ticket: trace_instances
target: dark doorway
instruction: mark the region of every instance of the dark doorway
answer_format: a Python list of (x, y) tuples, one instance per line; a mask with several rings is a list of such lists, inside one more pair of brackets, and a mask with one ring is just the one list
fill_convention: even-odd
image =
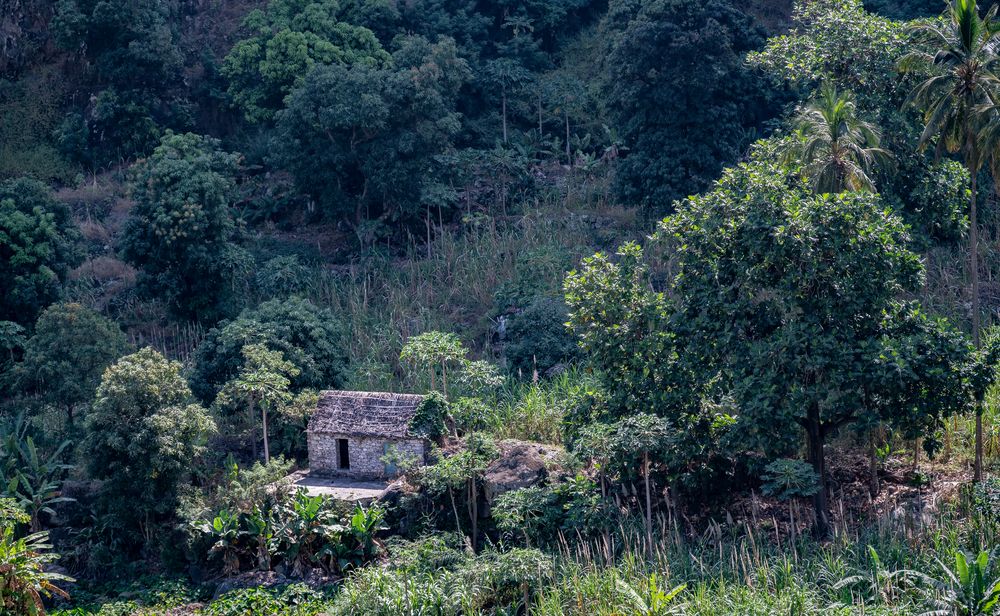
[(337, 439), (338, 463), (338, 468), (347, 470), (350, 469), (350, 461), (349, 454), (348, 439)]

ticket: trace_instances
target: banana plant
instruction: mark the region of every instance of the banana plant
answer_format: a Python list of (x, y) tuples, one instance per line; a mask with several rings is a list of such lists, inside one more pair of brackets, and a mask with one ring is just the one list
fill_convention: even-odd
[(13, 497), (29, 515), (31, 531), (36, 533), (42, 529), (41, 518), (42, 514), (54, 515), (53, 505), (75, 500), (61, 495), (61, 479), (73, 466), (62, 462), (62, 455), (71, 442), (65, 441), (47, 455), (41, 454), (32, 437), (27, 434), (28, 426), (22, 414), (0, 440), (0, 496)]
[(304, 575), (309, 568), (315, 565), (330, 567), (325, 558), (324, 546), (332, 542), (339, 542), (345, 530), (344, 526), (336, 522), (335, 516), (327, 505), (327, 499), (321, 496), (309, 497), (304, 490), (299, 490), (290, 501), (279, 513), (281, 524), (276, 533), (278, 550), (284, 561), (292, 567), (296, 574)]
[(258, 564), (258, 568), (263, 571), (269, 571), (271, 567), (271, 558), (274, 547), (275, 535), (272, 517), (258, 506), (251, 512), (243, 517), (245, 529), (244, 534), (255, 544)]
[(372, 558), (376, 554), (375, 536), (379, 531), (387, 529), (383, 523), (385, 512), (376, 506), (365, 508), (358, 503), (350, 520), (349, 533), (354, 542), (360, 549), (362, 558), (366, 560)]
[(215, 538), (215, 543), (210, 547), (210, 552), (220, 554), (223, 562), (223, 575), (234, 575), (240, 571), (240, 540), (241, 536), (239, 516), (224, 509), (210, 521), (203, 521), (195, 524), (195, 528), (201, 532)]
[(645, 616), (665, 616), (676, 612), (674, 602), (679, 595), (686, 589), (686, 584), (682, 584), (667, 590), (667, 587), (661, 587), (660, 581), (656, 573), (652, 573), (637, 589), (619, 578), (617, 581), (617, 586), (620, 593), (631, 603), (635, 613)]
[(956, 551), (954, 555), (955, 567), (951, 569), (935, 557), (941, 571), (941, 577), (936, 577), (922, 572), (909, 570), (902, 573), (917, 583), (917, 587), (931, 608), (924, 616), (978, 616), (998, 613), (998, 602), (1000, 602), (1000, 578), (995, 570), (995, 561), (990, 553), (984, 550), (973, 558), (962, 551)]
[(4, 613), (20, 614), (28, 616), (45, 616), (43, 598), (55, 595), (66, 598), (68, 594), (56, 585), (61, 582), (73, 582), (73, 578), (47, 570), (50, 564), (59, 558), (51, 549), (46, 532), (36, 532), (21, 538), (15, 538), (14, 525), (25, 521), (23, 514), (12, 505), (10, 499), (0, 499), (0, 610)]

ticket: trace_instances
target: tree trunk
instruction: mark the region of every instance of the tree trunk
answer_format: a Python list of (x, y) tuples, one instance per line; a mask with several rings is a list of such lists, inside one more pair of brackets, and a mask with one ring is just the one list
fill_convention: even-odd
[(459, 533), (462, 534), (462, 528), (460, 522), (460, 518), (457, 507), (454, 495), (453, 489), (449, 486), (448, 491), (456, 523), (456, 528)]
[[(973, 340), (977, 350), (981, 347), (980, 332), (980, 300), (978, 262), (977, 184), (977, 175), (971, 164), (969, 170), (971, 178), (970, 217), (970, 264), (972, 288), (972, 326)], [(977, 482), (982, 481), (983, 451), (983, 440), (982, 411), (981, 404), (977, 403), (976, 410), (974, 476), (972, 481)]]
[(540, 93), (538, 99), (538, 131), (539, 139), (541, 140), (543, 133), (543, 118), (542, 101), (542, 97)]
[(473, 550), (477, 550), (478, 520), (478, 499), (475, 476), (469, 480), (469, 509), (471, 524), (471, 538)]
[(813, 502), (816, 520), (813, 532), (817, 538), (827, 538), (830, 532), (829, 521), (829, 511), (826, 486), (826, 480), (824, 446), (824, 437), (819, 415), (819, 409), (814, 406), (808, 410), (807, 425), (807, 435), (809, 460), (820, 481), (820, 486), (813, 498)]
[(565, 128), (566, 146), (566, 152), (568, 163), (571, 169), (573, 167), (573, 163), (571, 151), (570, 140), (570, 124), (568, 114), (564, 109)]
[(870, 493), (873, 498), (878, 496), (880, 492), (880, 483), (878, 473), (878, 458), (875, 433), (873, 431), (870, 438), (869, 453), (869, 487)]
[(427, 250), (427, 259), (430, 260), (432, 256), (431, 250), (431, 221), (430, 206), (428, 203), (427, 208), (426, 222)]
[(442, 370), (443, 394), (446, 401), (448, 398), (447, 380), (446, 371), (446, 365), (443, 359), (441, 364)]
[(268, 425), (268, 421), (266, 405), (262, 404), (261, 406), (262, 414), (263, 439), (264, 455), (265, 463), (269, 463), (270, 458), (269, 451)]
[(256, 429), (255, 404), (252, 396), (249, 401), (250, 405), (251, 425), (252, 458), (256, 460), (258, 455), (258, 451), (256, 437)]
[(651, 503), (650, 480), (650, 472), (649, 455), (648, 451), (644, 451), (643, 465), (645, 485), (646, 515), (646, 531), (647, 553), (648, 557), (652, 559), (653, 548), (652, 537)]
[(506, 145), (508, 142), (507, 117), (507, 100), (506, 89), (504, 88), (502, 95), (502, 113), (503, 135), (503, 140)]

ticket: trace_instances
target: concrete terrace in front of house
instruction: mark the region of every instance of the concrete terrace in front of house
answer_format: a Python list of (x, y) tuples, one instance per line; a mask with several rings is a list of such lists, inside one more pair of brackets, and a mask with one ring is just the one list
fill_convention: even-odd
[(304, 488), (309, 496), (326, 496), (335, 500), (365, 503), (377, 499), (384, 491), (389, 483), (378, 481), (365, 481), (346, 476), (325, 476), (321, 477), (301, 471), (289, 477), (294, 481), (294, 486)]

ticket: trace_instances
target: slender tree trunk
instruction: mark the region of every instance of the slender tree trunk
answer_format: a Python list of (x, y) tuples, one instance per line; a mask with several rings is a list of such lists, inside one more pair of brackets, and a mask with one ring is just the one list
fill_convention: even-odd
[[(971, 178), (970, 217), (970, 264), (972, 288), (972, 326), (973, 340), (977, 350), (981, 347), (980, 332), (980, 302), (978, 256), (977, 190), (977, 175), (971, 164), (969, 170)], [(983, 453), (983, 432), (981, 404), (977, 402), (976, 409), (975, 441), (974, 482), (982, 481)]]
[(455, 518), (457, 531), (462, 535), (462, 528), (460, 522), (460, 518), (457, 507), (454, 495), (454, 490), (450, 487), (448, 489), (450, 500)]
[(270, 458), (269, 451), (268, 423), (267, 410), (266, 405), (261, 404), (262, 417), (263, 437), (264, 457), (265, 463), (269, 463)]
[(820, 486), (813, 498), (813, 502), (816, 520), (813, 531), (816, 538), (826, 538), (830, 533), (829, 520), (829, 509), (827, 496), (824, 445), (824, 437), (819, 415), (819, 410), (815, 405), (808, 410), (807, 425), (807, 435), (809, 458), (815, 472), (819, 478)]
[(473, 550), (477, 550), (478, 520), (478, 497), (474, 475), (469, 481), (469, 509), (471, 524), (471, 538)]
[(651, 503), (650, 480), (650, 472), (649, 455), (648, 451), (644, 451), (643, 462), (643, 466), (645, 485), (646, 515), (646, 531), (647, 553), (648, 557), (652, 558), (653, 549), (652, 538)]
[(538, 131), (539, 139), (541, 139), (543, 132), (543, 118), (542, 101), (542, 97), (539, 93), (538, 100)]
[(870, 493), (873, 498), (878, 496), (880, 492), (880, 483), (878, 473), (878, 460), (875, 431), (873, 431), (870, 438), (869, 451), (869, 485)]
[(443, 392), (445, 400), (449, 399), (448, 398), (447, 378), (446, 373), (446, 365), (443, 359), (441, 364), (442, 370), (442, 374)]
[(566, 152), (568, 163), (571, 169), (573, 167), (573, 163), (571, 151), (570, 140), (570, 123), (568, 113), (564, 110), (565, 127), (566, 147)]
[(255, 461), (258, 455), (257, 440), (255, 409), (255, 403), (253, 398), (251, 397), (249, 401), (250, 405), (251, 425), (252, 456)]
[(503, 135), (503, 140), (505, 144), (508, 143), (507, 116), (507, 98), (506, 89), (504, 88), (502, 95), (502, 113)]

